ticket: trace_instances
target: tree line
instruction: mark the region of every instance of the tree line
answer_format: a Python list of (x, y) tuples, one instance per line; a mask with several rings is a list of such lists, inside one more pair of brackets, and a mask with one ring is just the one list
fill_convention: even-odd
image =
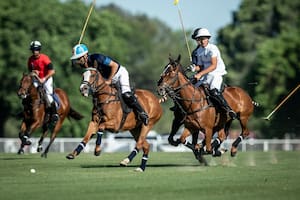
[[(237, 85), (247, 90), (252, 97), (261, 104), (251, 121), (253, 129), (262, 137), (283, 137), (285, 132), (299, 133), (299, 127), (300, 112), (292, 112), (299, 107), (299, 93), (294, 96), (274, 117), (271, 122), (262, 121), (261, 116), (267, 115), (286, 94), (298, 84), (300, 47), (299, 32), (299, 5), (298, 1), (276, 0), (243, 0), (238, 11), (232, 14), (232, 22), (218, 31), (217, 44), (220, 48), (229, 72), (227, 76), (226, 82), (233, 85)], [(67, 93), (74, 109), (79, 110), (86, 117), (79, 122), (66, 121), (59, 136), (70, 137), (80, 137), (85, 133), (87, 124), (91, 117), (92, 101), (81, 96), (78, 89), (81, 79), (81, 69), (72, 67), (70, 60), (72, 48), (78, 42), (89, 7), (84, 1), (74, 0), (63, 1), (55, 0), (46, 1), (30, 0), (29, 1), (17, 0), (13, 1), (0, 1), (1, 10), (0, 17), (1, 24), (0, 35), (0, 76), (1, 80), (0, 101), (0, 137), (18, 137), (20, 120), (16, 114), (22, 110), (21, 101), (16, 94), (23, 72), (27, 72), (26, 62), (31, 53), (29, 49), (29, 43), (33, 40), (38, 40), (42, 42), (42, 52), (47, 54), (52, 59), (56, 72), (54, 79), (55, 86), (64, 89)], [(92, 13), (82, 42), (88, 45), (89, 51), (93, 53), (98, 52), (108, 55), (117, 60), (128, 69), (133, 87), (148, 89), (156, 94), (156, 83), (164, 67), (167, 63), (169, 54), (176, 56), (181, 53), (183, 59), (182, 64), (185, 66), (189, 65), (185, 44), (181, 30), (173, 30), (157, 19), (151, 19), (144, 15), (133, 15), (121, 9), (116, 5), (112, 4), (104, 7), (96, 7)], [(155, 127), (156, 132), (165, 133), (170, 130), (172, 115), (169, 109), (173, 102), (164, 103), (164, 116)], [(189, 40), (192, 48), (195, 42)], [(187, 30), (187, 35), (191, 34), (192, 30)]]

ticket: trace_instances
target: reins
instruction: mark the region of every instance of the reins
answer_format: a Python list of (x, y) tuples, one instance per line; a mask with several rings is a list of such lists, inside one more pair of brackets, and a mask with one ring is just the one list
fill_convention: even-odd
[[(204, 110), (209, 108), (210, 106), (211, 105), (203, 106), (201, 108), (187, 112), (185, 110), (180, 103), (180, 102), (187, 101), (191, 102), (188, 109), (187, 110), (191, 109), (191, 107), (193, 103), (202, 102), (207, 99), (205, 98), (207, 97), (203, 97), (199, 99), (195, 99), (196, 89), (192, 84), (192, 83), (188, 81), (184, 84), (177, 86), (179, 87), (175, 87), (171, 86), (174, 85), (179, 78), (179, 72), (177, 71), (175, 76), (172, 78), (170, 83), (168, 84), (164, 83), (164, 87), (167, 93), (170, 97), (176, 104), (184, 115), (190, 115)], [(182, 96), (178, 93), (183, 89), (190, 85), (192, 86), (194, 90), (193, 89), (192, 98), (189, 98), (191, 99), (180, 97)]]

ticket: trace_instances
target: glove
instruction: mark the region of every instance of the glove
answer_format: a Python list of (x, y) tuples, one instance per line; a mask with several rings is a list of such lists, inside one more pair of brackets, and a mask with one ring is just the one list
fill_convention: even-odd
[(187, 67), (188, 70), (194, 72), (195, 72), (195, 64), (191, 64), (191, 65)]

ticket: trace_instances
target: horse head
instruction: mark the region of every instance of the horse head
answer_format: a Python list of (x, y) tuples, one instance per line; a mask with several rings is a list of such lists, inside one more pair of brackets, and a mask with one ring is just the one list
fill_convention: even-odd
[(23, 76), (20, 81), (19, 89), (17, 93), (20, 98), (23, 99), (27, 98), (29, 96), (31, 87), (32, 87), (33, 83), (33, 82), (32, 78), (30, 74), (27, 74), (23, 73)]
[(80, 91), (83, 96), (87, 97), (91, 94), (93, 94), (97, 92), (105, 85), (105, 81), (101, 74), (100, 73), (96, 68), (86, 68), (83, 74), (82, 75), (82, 81), (80, 87)]
[(181, 67), (180, 60), (181, 57), (180, 54), (176, 60), (172, 59), (174, 58), (169, 57), (169, 63), (165, 66), (163, 71), (158, 82), (157, 83), (157, 91), (159, 95), (164, 96), (165, 96), (174, 90), (178, 85), (178, 74), (179, 72), (183, 72), (182, 69), (182, 65)]

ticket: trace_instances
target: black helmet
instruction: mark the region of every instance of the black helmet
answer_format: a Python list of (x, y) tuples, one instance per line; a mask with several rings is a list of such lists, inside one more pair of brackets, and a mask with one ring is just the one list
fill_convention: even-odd
[(36, 40), (37, 41), (32, 41), (30, 44), (30, 50), (33, 51), (40, 51), (42, 46), (40, 42)]

